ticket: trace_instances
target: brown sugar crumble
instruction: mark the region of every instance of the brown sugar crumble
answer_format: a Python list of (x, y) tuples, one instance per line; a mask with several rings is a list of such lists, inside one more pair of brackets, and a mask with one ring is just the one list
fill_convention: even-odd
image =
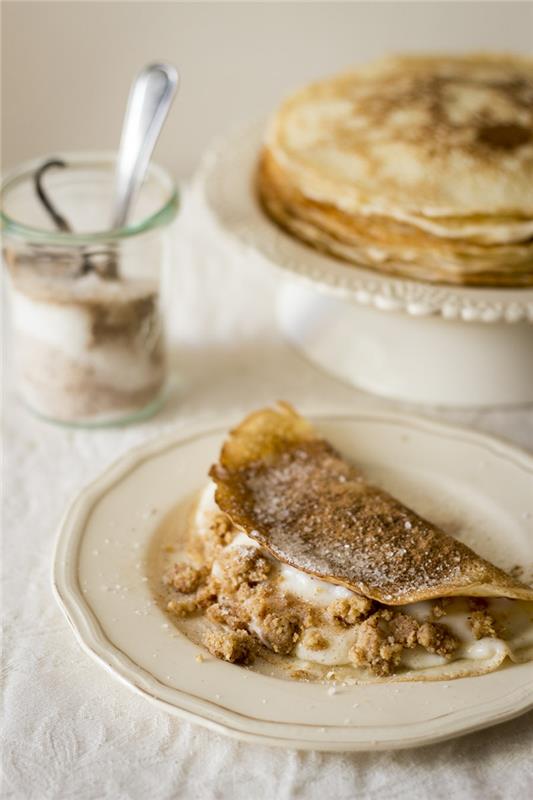
[(246, 629), (247, 615), (239, 615), (235, 609), (217, 602), (215, 602), (207, 608), (205, 613), (207, 618), (212, 622), (220, 625), (224, 625), (233, 630)]
[(305, 629), (316, 627), (318, 627), (324, 623), (324, 616), (322, 610), (315, 606), (310, 606), (306, 604), (300, 604), (301, 611), (300, 614), (301, 627)]
[(376, 612), (360, 624), (357, 640), (350, 653), (353, 663), (357, 666), (367, 667), (378, 676), (388, 676), (398, 667), (404, 649), (411, 649), (419, 645), (431, 653), (447, 656), (454, 652), (459, 643), (443, 624), (427, 622), (420, 624), (415, 618), (407, 614), (389, 609), (383, 609)]
[[(197, 612), (206, 608), (216, 601), (217, 596), (218, 586), (216, 579), (205, 570), (201, 572), (200, 582), (195, 590), (184, 592), (177, 590), (172, 581), (164, 580), (165, 585), (172, 591), (172, 595), (166, 605), (166, 610), (178, 617), (184, 617)], [(179, 585), (191, 586), (186, 582), (182, 584), (178, 581)]]
[(223, 588), (230, 592), (237, 590), (243, 584), (254, 585), (268, 579), (272, 566), (258, 551), (248, 547), (240, 547), (228, 550), (222, 554), (218, 562), (222, 572), (221, 582)]
[(291, 677), (296, 680), (307, 681), (311, 680), (313, 676), (307, 670), (301, 669), (296, 669), (291, 671)]
[(254, 658), (254, 640), (245, 630), (229, 631), (208, 630), (204, 635), (203, 642), (208, 651), (217, 658), (228, 661), (232, 663), (245, 664), (252, 663)]
[(330, 604), (328, 608), (328, 612), (333, 621), (344, 626), (350, 626), (355, 624), (366, 618), (369, 614), (373, 605), (372, 601), (365, 597), (354, 594), (354, 597), (337, 599)]
[[(217, 576), (213, 577), (206, 566), (196, 567), (186, 563), (176, 563), (164, 578), (165, 587), (172, 593), (166, 608), (179, 618), (203, 611), (207, 620), (216, 626), (205, 634), (204, 643), (211, 655), (238, 664), (249, 664), (262, 647), (280, 655), (291, 655), (299, 639), (311, 651), (326, 650), (331, 642), (317, 629), (326, 619), (343, 628), (358, 625), (357, 638), (350, 652), (350, 660), (355, 666), (368, 668), (376, 676), (388, 676), (398, 668), (404, 650), (420, 646), (432, 653), (447, 657), (458, 648), (458, 640), (442, 623), (428, 621), (420, 623), (412, 616), (399, 610), (384, 608), (364, 597), (340, 598), (330, 603), (326, 611), (308, 604), (289, 594), (283, 597), (278, 592), (272, 565), (257, 548), (242, 546), (219, 551)], [(497, 635), (493, 619), (486, 612), (486, 601), (482, 598), (469, 598), (470, 622), (475, 638)], [(432, 618), (445, 616), (450, 601), (445, 598), (432, 604)], [(261, 635), (248, 629), (253, 619), (260, 620)]]
[(216, 542), (221, 545), (226, 545), (230, 543), (235, 535), (232, 526), (230, 519), (224, 514), (218, 514), (212, 523), (209, 530)]
[(313, 651), (321, 651), (327, 649), (329, 645), (329, 640), (318, 631), (314, 630), (306, 631), (303, 637), (303, 644), (309, 649)]
[(279, 654), (287, 655), (291, 653), (300, 636), (301, 629), (296, 618), (286, 614), (269, 613), (261, 620), (262, 628), (262, 633), (261, 638), (272, 651)]
[(395, 641), (405, 647), (410, 649), (414, 647), (418, 644), (418, 640), (419, 624), (414, 617), (404, 613), (393, 613), (392, 617), (389, 621), (389, 629)]
[(226, 514), (221, 513), (216, 515), (204, 534), (200, 543), (196, 541), (192, 543), (195, 551), (194, 555), (202, 560), (209, 568), (227, 545), (231, 543), (236, 534), (236, 532)]
[(459, 645), (457, 638), (442, 624), (429, 622), (424, 622), (419, 628), (417, 635), (418, 644), (425, 648), (428, 652), (443, 656), (451, 655), (455, 651)]
[(475, 639), (478, 640), (485, 637), (497, 637), (498, 635), (497, 629), (494, 620), (491, 615), (484, 610), (479, 610), (477, 611), (473, 611), (468, 617), (471, 629)]
[(185, 563), (175, 563), (171, 571), (164, 577), (164, 582), (180, 593), (190, 594), (196, 591), (205, 580), (208, 574), (207, 567), (196, 568), (189, 564)]
[(357, 640), (350, 652), (350, 656), (354, 665), (368, 668), (375, 674), (379, 676), (389, 676), (400, 663), (403, 647), (400, 643), (396, 642), (384, 623), (388, 622), (387, 612), (378, 611), (360, 624)]
[(181, 600), (169, 600), (166, 605), (167, 611), (178, 617), (184, 617), (190, 615), (199, 609), (194, 599), (187, 600), (183, 599)]

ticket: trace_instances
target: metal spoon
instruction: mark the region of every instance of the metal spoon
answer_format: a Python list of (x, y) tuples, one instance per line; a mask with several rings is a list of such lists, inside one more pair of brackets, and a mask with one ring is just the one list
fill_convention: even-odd
[(146, 66), (138, 75), (131, 87), (123, 125), (116, 170), (115, 187), (111, 229), (124, 227), (140, 186), (145, 176), (152, 153), (178, 87), (179, 77), (177, 71), (172, 65), (155, 63)]
[[(179, 77), (175, 68), (168, 64), (153, 64), (145, 67), (132, 84), (123, 125), (116, 171), (111, 230), (124, 227), (138, 191), (145, 176), (152, 153), (178, 87)], [(108, 246), (104, 249), (81, 248), (78, 275), (94, 272), (107, 279), (116, 279), (118, 275), (118, 254), (116, 246)], [(40, 201), (58, 229), (64, 232), (70, 232), (71, 228), (67, 220), (56, 210), (43, 185), (43, 175), (50, 167), (67, 167), (61, 159), (51, 159), (43, 164), (36, 172), (34, 178), (35, 190)]]

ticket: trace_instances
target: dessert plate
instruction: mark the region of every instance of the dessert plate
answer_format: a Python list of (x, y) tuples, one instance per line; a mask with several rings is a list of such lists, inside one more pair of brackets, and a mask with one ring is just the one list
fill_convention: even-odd
[[(53, 580), (56, 597), (82, 647), (114, 676), (165, 710), (240, 739), (291, 748), (341, 751), (395, 749), (432, 743), (509, 719), (533, 707), (533, 663), (507, 664), (494, 674), (446, 682), (361, 684), (350, 686), (307, 683), (273, 677), (212, 658), (175, 628), (153, 599), (148, 556), (152, 540), (164, 517), (180, 503), (185, 506), (206, 481), (207, 469), (218, 456), (219, 445), (236, 418), (167, 435), (124, 456), (78, 496), (62, 521), (55, 558)], [(372, 479), (503, 568), (522, 567), (524, 581), (531, 582), (533, 542), (533, 458), (518, 449), (480, 434), (413, 417), (366, 413), (310, 415), (320, 431), (345, 454), (363, 467)]]

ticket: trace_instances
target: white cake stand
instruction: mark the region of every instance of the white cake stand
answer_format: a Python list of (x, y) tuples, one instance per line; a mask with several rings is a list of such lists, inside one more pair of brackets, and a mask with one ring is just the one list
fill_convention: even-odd
[(280, 269), (283, 276), (278, 303), (279, 321), (285, 336), (315, 364), (351, 384), (374, 393), (411, 402), (451, 406), (478, 406), (515, 405), (533, 402), (533, 288), (513, 289), (454, 288), (395, 278), (344, 263), (312, 249), (278, 229), (262, 211), (255, 197), (253, 177), (264, 128), (263, 122), (234, 132), (214, 145), (205, 156), (196, 178), (196, 188), (221, 235), (246, 253)]

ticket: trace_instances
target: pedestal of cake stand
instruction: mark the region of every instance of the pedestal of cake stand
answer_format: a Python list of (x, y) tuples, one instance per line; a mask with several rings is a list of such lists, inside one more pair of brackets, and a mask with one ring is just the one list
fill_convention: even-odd
[(330, 295), (310, 284), (300, 281), (287, 281), (280, 290), (278, 301), (279, 322), (286, 338), (312, 362), (327, 372), (359, 388), (376, 394), (409, 402), (448, 406), (486, 406), (515, 405), (533, 402), (533, 324), (523, 320), (515, 323), (503, 321), (486, 322), (444, 318), (440, 315), (418, 316), (402, 311), (381, 310), (355, 301)]

